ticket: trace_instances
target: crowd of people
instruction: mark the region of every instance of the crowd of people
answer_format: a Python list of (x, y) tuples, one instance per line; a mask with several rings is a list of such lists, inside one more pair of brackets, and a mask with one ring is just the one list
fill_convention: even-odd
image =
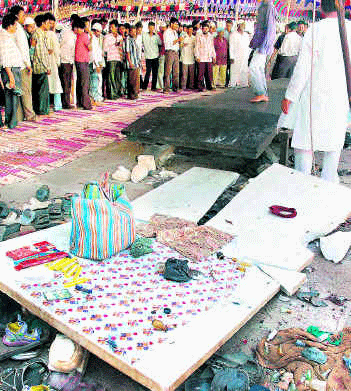
[[(143, 25), (140, 21), (134, 24), (120, 23), (116, 20), (94, 19), (82, 18), (75, 14), (71, 16), (69, 25), (64, 26), (56, 22), (54, 15), (50, 13), (37, 15), (34, 19), (25, 15), (24, 9), (16, 4), (3, 19), (0, 34), (0, 60), (2, 85), (5, 104), (5, 127), (14, 128), (19, 120), (35, 121), (38, 115), (48, 115), (52, 103), (54, 111), (76, 107), (90, 110), (105, 99), (117, 99), (124, 96), (130, 99), (137, 99), (141, 91), (150, 87), (152, 91), (162, 91), (167, 94), (172, 90), (191, 89), (200, 91), (228, 87), (247, 87), (249, 83), (250, 34), (246, 32), (244, 20), (235, 24), (229, 18), (223, 26), (213, 22), (195, 20), (186, 24), (180, 24), (177, 19), (171, 18), (168, 23), (162, 22), (157, 25), (152, 20)], [(0, 127), (4, 126), (1, 118)]]

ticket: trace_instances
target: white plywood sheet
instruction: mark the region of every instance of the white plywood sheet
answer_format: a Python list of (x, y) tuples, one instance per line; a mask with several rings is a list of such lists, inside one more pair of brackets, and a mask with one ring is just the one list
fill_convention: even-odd
[(238, 180), (239, 174), (232, 172), (198, 167), (194, 167), (168, 182), (136, 199), (132, 203), (135, 217), (140, 220), (148, 221), (153, 214), (157, 213), (185, 219), (190, 221), (197, 222), (208, 210), (229, 184)]
[[(240, 258), (252, 259), (270, 265), (274, 265), (291, 270), (300, 271), (309, 263), (313, 255), (306, 247), (308, 242), (330, 231), (347, 218), (351, 211), (350, 203), (351, 195), (351, 189), (327, 182), (319, 178), (305, 175), (297, 171), (278, 164), (274, 164), (254, 179), (221, 211), (206, 224), (210, 226), (235, 235), (234, 241), (227, 246), (224, 252), (228, 255)], [(273, 205), (280, 205), (297, 209), (297, 217), (291, 219), (281, 218), (270, 213), (268, 208)]]
[[(63, 250), (68, 250), (69, 242), (70, 224), (64, 224), (53, 228), (37, 232), (18, 238), (0, 243), (0, 255), (2, 262), (2, 273), (0, 277), (0, 290), (6, 293), (32, 312), (75, 341), (111, 365), (152, 390), (159, 391), (172, 391), (184, 381), (239, 329), (268, 301), (279, 291), (279, 284), (256, 268), (248, 268), (245, 276), (230, 300), (219, 304), (208, 311), (201, 313), (185, 326), (177, 328), (168, 334), (168, 342), (156, 346), (152, 351), (145, 351), (140, 360), (133, 364), (129, 364), (114, 353), (101, 348), (101, 346), (93, 342), (89, 335), (77, 333), (69, 323), (65, 323), (59, 315), (55, 316), (48, 312), (45, 306), (38, 306), (29, 295), (23, 295), (19, 289), (16, 280), (22, 280), (27, 271), (15, 272), (12, 263), (4, 254), (8, 251), (40, 241), (47, 240)], [(41, 265), (34, 268), (39, 277), (46, 268)], [(34, 278), (33, 272), (29, 278)]]

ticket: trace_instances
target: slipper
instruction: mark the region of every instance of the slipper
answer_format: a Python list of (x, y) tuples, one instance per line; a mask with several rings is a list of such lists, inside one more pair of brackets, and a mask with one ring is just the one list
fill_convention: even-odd
[(50, 190), (48, 186), (46, 185), (44, 185), (37, 189), (35, 196), (38, 201), (43, 202), (48, 200), (50, 195)]
[(14, 347), (26, 345), (36, 342), (40, 341), (41, 330), (37, 328), (33, 329), (31, 333), (28, 332), (28, 328), (27, 323), (21, 320), (21, 316), (19, 314), (17, 322), (9, 323), (5, 330), (5, 334), (2, 340), (5, 345), (10, 347)]
[(0, 204), (0, 218), (6, 218), (10, 212), (10, 211), (7, 205), (6, 204), (6, 203), (1, 201)]
[(48, 209), (43, 209), (41, 210), (36, 210), (35, 214), (35, 218), (33, 222), (33, 226), (38, 230), (48, 228), (50, 224), (50, 219)]
[(30, 198), (29, 202), (23, 205), (23, 209), (26, 210), (24, 209), (38, 210), (47, 209), (49, 205), (49, 202), (47, 201), (42, 202), (33, 197), (31, 198)]
[(234, 368), (224, 368), (218, 372), (214, 377), (211, 384), (211, 391), (249, 391), (249, 377), (244, 371)]
[(62, 201), (63, 200), (60, 199), (56, 200), (52, 203), (49, 205), (48, 209), (49, 217), (51, 220), (55, 220), (58, 219), (63, 220)]
[(326, 363), (327, 361), (327, 355), (317, 348), (313, 347), (307, 347), (309, 348), (305, 348), (301, 353), (303, 357), (311, 361), (313, 361), (321, 365)]

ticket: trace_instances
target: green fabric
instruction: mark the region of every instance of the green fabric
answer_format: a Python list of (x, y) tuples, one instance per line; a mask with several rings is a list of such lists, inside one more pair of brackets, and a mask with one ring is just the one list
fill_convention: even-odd
[(121, 80), (122, 74), (121, 76), (122, 70), (122, 63), (119, 61), (108, 61), (107, 64), (108, 79), (107, 82), (107, 94), (108, 98), (113, 100), (118, 98), (122, 96), (121, 88), (122, 88)]
[(152, 248), (150, 247), (152, 243), (152, 239), (148, 238), (141, 237), (137, 237), (133, 244), (131, 245), (130, 249), (130, 253), (133, 258), (137, 258), (142, 256), (153, 252)]
[(33, 108), (36, 114), (41, 115), (49, 115), (49, 93), (48, 74), (34, 74), (33, 72), (32, 79), (32, 88)]
[(338, 346), (341, 344), (342, 340), (342, 333), (340, 333), (340, 338), (335, 340), (334, 340), (330, 337), (333, 336), (333, 333), (320, 330), (318, 327), (314, 326), (310, 326), (307, 328), (307, 332), (311, 334), (317, 338), (324, 334), (328, 334), (330, 336), (325, 340), (331, 345)]

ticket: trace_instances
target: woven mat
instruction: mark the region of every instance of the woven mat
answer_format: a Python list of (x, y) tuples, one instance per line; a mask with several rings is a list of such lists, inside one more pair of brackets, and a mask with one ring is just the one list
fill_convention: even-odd
[(170, 106), (176, 102), (197, 98), (203, 94), (188, 91), (165, 95), (161, 93), (144, 92), (139, 100), (133, 101), (122, 99), (115, 101), (107, 101), (91, 111), (79, 110), (63, 110), (52, 114), (35, 123), (27, 122), (22, 122), (14, 129), (0, 130), (0, 186), (15, 183), (62, 166), (111, 143), (123, 140), (125, 136), (121, 134), (122, 129), (126, 127), (137, 119), (156, 107), (163, 106)]

